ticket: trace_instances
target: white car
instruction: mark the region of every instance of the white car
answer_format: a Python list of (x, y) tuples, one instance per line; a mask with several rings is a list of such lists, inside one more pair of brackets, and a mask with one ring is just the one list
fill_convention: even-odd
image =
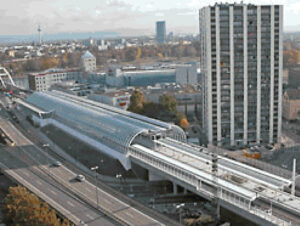
[(62, 165), (62, 163), (58, 161), (55, 161), (53, 164), (53, 166), (58, 167)]
[(80, 175), (77, 175), (75, 179), (80, 182), (81, 182), (85, 181), (85, 177), (83, 175), (79, 174)]

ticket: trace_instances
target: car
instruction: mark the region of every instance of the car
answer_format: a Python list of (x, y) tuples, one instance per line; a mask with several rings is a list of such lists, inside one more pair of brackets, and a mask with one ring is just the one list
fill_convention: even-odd
[(83, 175), (79, 174), (80, 175), (77, 175), (75, 179), (80, 182), (81, 182), (85, 181), (85, 177)]
[(62, 165), (62, 163), (58, 161), (55, 161), (52, 165), (56, 167), (58, 167)]

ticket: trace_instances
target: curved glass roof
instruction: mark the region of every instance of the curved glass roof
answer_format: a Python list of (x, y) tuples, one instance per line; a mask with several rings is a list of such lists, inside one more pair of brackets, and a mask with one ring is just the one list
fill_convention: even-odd
[(90, 104), (94, 102), (84, 103), (85, 99), (81, 98), (82, 102), (74, 98), (68, 97), (68, 95), (61, 95), (55, 92), (48, 92), (40, 93), (36, 92), (29, 96), (26, 101), (31, 104), (46, 111), (55, 111), (54, 118), (70, 127), (78, 130), (82, 133), (101, 142), (106, 144), (111, 147), (113, 146), (116, 150), (122, 151), (126, 149), (137, 135), (144, 132), (146, 133), (150, 131), (157, 132), (166, 131), (167, 128), (154, 124), (132, 118), (114, 111), (96, 106)]

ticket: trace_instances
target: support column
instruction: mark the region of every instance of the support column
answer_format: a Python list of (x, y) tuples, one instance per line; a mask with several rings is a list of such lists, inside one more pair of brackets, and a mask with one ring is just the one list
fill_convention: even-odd
[(188, 194), (188, 192), (186, 188), (185, 187), (183, 191), (184, 195)]
[(173, 194), (177, 194), (176, 195), (178, 194), (177, 184), (175, 183), (173, 183)]

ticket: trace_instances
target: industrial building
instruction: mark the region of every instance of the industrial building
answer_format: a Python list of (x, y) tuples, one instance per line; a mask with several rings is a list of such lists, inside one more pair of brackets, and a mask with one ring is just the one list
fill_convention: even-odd
[(120, 68), (108, 68), (106, 75), (106, 85), (113, 87), (120, 87), (133, 86), (137, 87), (148, 86), (153, 86), (157, 84), (166, 83), (176, 83), (186, 87), (188, 85), (195, 86), (198, 84), (197, 73), (197, 67), (194, 61), (190, 63), (182, 64), (175, 64), (149, 67), (141, 68), (132, 67)]
[(226, 3), (205, 7), (200, 10), (201, 60), (203, 96), (203, 128), (207, 136), (209, 143), (216, 145), (242, 146), (251, 144), (278, 143), (281, 136), (282, 96), (282, 75), (283, 71), (282, 48), (283, 6), (277, 5), (258, 5), (239, 3), (230, 4)]

